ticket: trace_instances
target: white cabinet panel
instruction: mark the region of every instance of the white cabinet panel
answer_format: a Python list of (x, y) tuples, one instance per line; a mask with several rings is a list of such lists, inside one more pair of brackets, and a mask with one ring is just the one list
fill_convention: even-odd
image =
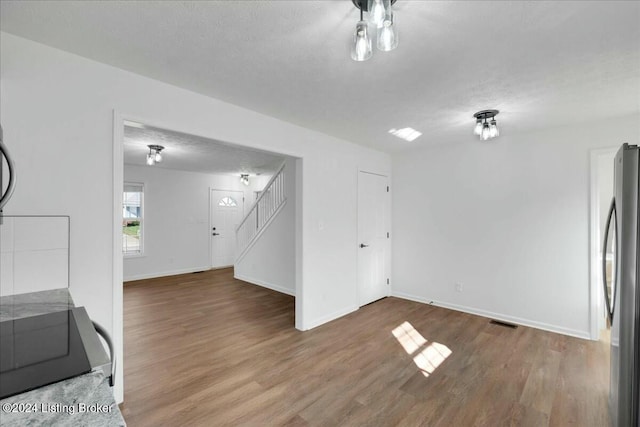
[(14, 294), (13, 265), (13, 253), (9, 252), (0, 253), (0, 296), (10, 295)]
[(14, 292), (17, 294), (62, 288), (68, 288), (68, 253), (67, 249), (55, 249), (51, 250), (34, 251), (14, 252)]
[(69, 217), (41, 217), (5, 216), (0, 227), (0, 295), (4, 296), (46, 290), (65, 288), (69, 286)]
[(14, 251), (24, 251), (68, 248), (69, 234), (68, 221), (68, 217), (21, 217), (15, 219), (14, 228)]

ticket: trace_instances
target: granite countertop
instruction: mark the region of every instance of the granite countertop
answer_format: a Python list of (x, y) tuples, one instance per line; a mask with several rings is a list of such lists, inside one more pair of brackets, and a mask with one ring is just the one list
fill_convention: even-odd
[(0, 297), (0, 321), (14, 320), (16, 319), (67, 310), (75, 306), (72, 298), (67, 288), (28, 293)]
[(23, 426), (58, 426), (62, 427), (83, 426), (100, 427), (105, 426), (126, 426), (125, 422), (109, 388), (108, 380), (100, 370), (46, 386), (1, 400), (0, 419), (2, 425)]
[[(108, 382), (102, 371), (93, 371), (87, 374), (65, 380), (0, 400), (0, 425), (57, 426), (125, 426), (126, 424), (115, 401)], [(75, 305), (67, 288), (0, 297), (0, 322), (72, 309)]]

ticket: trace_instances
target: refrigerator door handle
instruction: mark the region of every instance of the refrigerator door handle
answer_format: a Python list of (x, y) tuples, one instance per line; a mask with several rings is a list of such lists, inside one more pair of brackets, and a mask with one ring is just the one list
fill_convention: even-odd
[(108, 379), (109, 380), (109, 384), (112, 388), (114, 386), (116, 377), (116, 358), (114, 345), (109, 334), (101, 325), (94, 321), (92, 321), (94, 327), (96, 331), (106, 342), (109, 349), (111, 362), (111, 373)]
[[(615, 308), (615, 295), (617, 291), (617, 287), (616, 284), (618, 276), (618, 263), (616, 258), (618, 255), (617, 251), (618, 237), (618, 231), (616, 215), (616, 207), (615, 198), (612, 198), (605, 226), (605, 233), (603, 241), (602, 254), (602, 275), (603, 287), (605, 298), (606, 308), (608, 317), (611, 324), (613, 323), (613, 316)], [(616, 247), (613, 248), (614, 253), (613, 266), (614, 274), (612, 282), (612, 294), (610, 298), (607, 287), (606, 264), (607, 245), (609, 237), (610, 224), (613, 219), (614, 223), (614, 242)]]
[(15, 188), (16, 178), (15, 164), (14, 163), (5, 144), (3, 142), (2, 128), (0, 125), (0, 193), (3, 191), (2, 187), (2, 175), (3, 157), (5, 158), (8, 166), (8, 184), (6, 190), (3, 194), (0, 195), (0, 213), (4, 207), (10, 199)]

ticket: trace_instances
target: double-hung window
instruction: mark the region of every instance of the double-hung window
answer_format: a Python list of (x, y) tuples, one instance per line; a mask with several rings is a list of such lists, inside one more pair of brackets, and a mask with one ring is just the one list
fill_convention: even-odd
[(144, 207), (144, 186), (140, 183), (135, 183), (125, 182), (123, 194), (123, 221), (122, 225), (123, 251), (123, 256), (134, 256), (143, 254), (143, 237), (144, 223), (143, 219)]

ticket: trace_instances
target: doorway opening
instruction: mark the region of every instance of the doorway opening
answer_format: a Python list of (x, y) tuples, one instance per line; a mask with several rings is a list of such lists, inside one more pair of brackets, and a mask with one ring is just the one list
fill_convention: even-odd
[[(260, 191), (286, 160), (286, 156), (260, 150), (251, 149), (139, 122), (125, 120), (123, 135), (123, 169), (125, 182), (141, 182), (145, 190), (144, 255), (124, 258), (123, 277), (125, 282), (201, 271), (213, 268), (234, 267), (237, 261), (236, 230), (251, 204), (253, 192)], [(163, 147), (161, 161), (148, 162), (148, 151), (157, 146)], [(290, 235), (295, 232), (293, 222)], [(294, 269), (293, 264), (287, 266)]]
[[(213, 262), (211, 251), (212, 226), (211, 221), (212, 190), (222, 189), (242, 193), (245, 202), (240, 209), (241, 217), (248, 212), (256, 191), (262, 191), (264, 186), (269, 184), (272, 171), (287, 165), (287, 179), (291, 186), (288, 190), (291, 196), (288, 201), (292, 248), (287, 257), (291, 271), (291, 293), (294, 297), (295, 314), (291, 316), (297, 329), (302, 329), (302, 227), (302, 175), (303, 159), (294, 153), (278, 153), (263, 149), (229, 143), (177, 130), (175, 126), (167, 127), (145, 119), (124, 116), (114, 111), (113, 156), (113, 270), (114, 342), (119, 363), (115, 391), (118, 402), (123, 400), (124, 331), (123, 278), (132, 280), (200, 272), (211, 269)], [(123, 189), (124, 181), (145, 183), (145, 255), (131, 260), (134, 267), (125, 269), (122, 253)], [(148, 145), (162, 145), (162, 160), (146, 165), (149, 149)], [(126, 143), (129, 135), (154, 133), (154, 138), (143, 139), (134, 144)], [(145, 264), (155, 266), (156, 271), (149, 273), (141, 269)], [(172, 244), (169, 239), (179, 243), (179, 250), (166, 251)], [(131, 172), (149, 175), (148, 179), (137, 179)], [(266, 288), (268, 283), (250, 282)], [(166, 200), (170, 195), (181, 200)], [(211, 167), (216, 167), (218, 173), (212, 173)], [(192, 264), (179, 264), (187, 260)]]

